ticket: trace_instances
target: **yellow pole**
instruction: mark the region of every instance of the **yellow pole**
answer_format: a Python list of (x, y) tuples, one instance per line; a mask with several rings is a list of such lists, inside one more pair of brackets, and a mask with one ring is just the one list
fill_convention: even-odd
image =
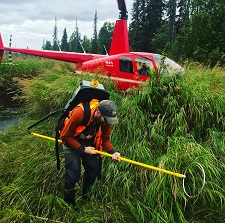
[[(171, 175), (181, 178), (186, 178), (185, 175), (178, 173), (177, 173), (163, 169), (157, 167), (142, 163), (132, 160), (126, 158), (120, 157), (120, 160), (130, 163), (140, 166), (157, 171), (165, 173)], [(55, 138), (50, 137), (43, 135), (35, 133), (32, 132), (31, 134), (38, 137), (50, 140), (55, 141)], [(112, 157), (112, 154), (106, 153), (107, 152), (103, 152), (96, 150), (93, 151), (99, 154), (107, 156)], [(59, 139), (58, 142), (62, 143), (61, 139), (60, 141)]]
[[(140, 166), (151, 169), (161, 172), (175, 176), (181, 178), (185, 178), (185, 176), (179, 173), (177, 173), (163, 169), (157, 167), (142, 163), (132, 160), (126, 158), (120, 157), (120, 160), (130, 163)], [(96, 150), (93, 151), (96, 152), (96, 153), (111, 157), (112, 157), (112, 154), (106, 153), (107, 152), (103, 152)]]
[[(38, 137), (50, 140), (55, 141), (55, 138), (50, 137), (36, 133), (31, 132), (30, 134), (31, 134)], [(62, 140), (59, 139), (58, 142), (62, 143)]]

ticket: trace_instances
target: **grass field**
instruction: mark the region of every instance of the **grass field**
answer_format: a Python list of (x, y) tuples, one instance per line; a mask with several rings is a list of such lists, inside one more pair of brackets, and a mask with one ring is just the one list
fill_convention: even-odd
[[(64, 157), (60, 152), (61, 164), (61, 170), (57, 171), (54, 147), (54, 142), (33, 136), (27, 133), (27, 128), (41, 118), (53, 111), (63, 107), (83, 79), (88, 80), (94, 79), (87, 74), (81, 76), (76, 74), (71, 64), (32, 58), (32, 60), (25, 60), (16, 66), (0, 65), (0, 82), (2, 89), (9, 85), (17, 92), (15, 96), (21, 104), (21, 120), (13, 126), (0, 133), (0, 222), (94, 222), (126, 222), (161, 223), (176, 222), (206, 223), (223, 222), (225, 218), (225, 117), (225, 70), (218, 67), (211, 69), (193, 63), (185, 64), (186, 74), (182, 76), (167, 77), (145, 83), (141, 89), (134, 89), (127, 92), (117, 92), (113, 84), (103, 80), (99, 80), (110, 93), (110, 99), (116, 103), (118, 108), (119, 124), (113, 128), (111, 139), (116, 149), (126, 158), (182, 174), (192, 162), (199, 162), (204, 167), (206, 178), (206, 183), (202, 192), (196, 198), (190, 198), (185, 195), (180, 178), (125, 162), (116, 163), (107, 157), (103, 157), (103, 180), (95, 183), (89, 200), (84, 202), (81, 198), (81, 181), (76, 187), (78, 209), (70, 208), (63, 200)], [(54, 128), (59, 116), (51, 117), (31, 130), (54, 138)], [(188, 192), (197, 194), (202, 182), (202, 175), (198, 173), (198, 169), (190, 168), (191, 179), (195, 179), (194, 183), (188, 182)]]

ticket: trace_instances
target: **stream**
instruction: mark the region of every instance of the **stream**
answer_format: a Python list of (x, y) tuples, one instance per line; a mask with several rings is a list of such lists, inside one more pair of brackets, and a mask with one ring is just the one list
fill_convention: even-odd
[(11, 99), (12, 98), (5, 96), (7, 97), (0, 97), (0, 131), (4, 131), (5, 130), (9, 127), (11, 126), (19, 119), (18, 114), (19, 109), (18, 104)]

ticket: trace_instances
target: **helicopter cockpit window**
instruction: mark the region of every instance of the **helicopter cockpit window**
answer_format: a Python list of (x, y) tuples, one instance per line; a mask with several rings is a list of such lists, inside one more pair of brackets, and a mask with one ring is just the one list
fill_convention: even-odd
[(133, 68), (133, 67), (132, 63), (131, 58), (120, 58), (119, 64), (120, 68), (120, 71), (123, 72), (134, 73)]
[(138, 58), (140, 57), (136, 58), (136, 63), (138, 71), (139, 74), (147, 76), (151, 76), (150, 75), (154, 70), (154, 68), (151, 60), (147, 58), (140, 58), (142, 57)]
[(171, 75), (176, 73), (180, 73), (181, 74), (185, 73), (184, 69), (182, 67), (172, 60), (164, 56), (158, 54), (154, 54), (154, 58), (156, 65), (158, 68), (160, 74), (164, 74)]

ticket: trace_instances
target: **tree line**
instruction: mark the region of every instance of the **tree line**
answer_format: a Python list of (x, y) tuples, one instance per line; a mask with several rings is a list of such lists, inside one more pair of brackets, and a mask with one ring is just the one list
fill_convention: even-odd
[[(148, 52), (159, 53), (179, 61), (191, 60), (212, 66), (219, 65), (225, 65), (225, 0), (133, 0), (131, 15), (131, 21), (129, 25), (129, 38), (131, 51)], [(55, 17), (55, 25), (53, 33), (53, 41), (47, 41), (43, 43), (42, 49), (61, 50), (75, 52), (80, 52), (95, 53), (106, 54), (109, 50), (114, 27), (114, 23), (109, 22), (105, 22), (98, 32), (97, 27), (97, 11), (95, 11), (93, 37), (90, 39), (85, 36), (81, 37), (78, 25), (76, 20), (75, 29), (69, 39), (65, 28), (60, 42), (58, 39), (57, 20)]]

